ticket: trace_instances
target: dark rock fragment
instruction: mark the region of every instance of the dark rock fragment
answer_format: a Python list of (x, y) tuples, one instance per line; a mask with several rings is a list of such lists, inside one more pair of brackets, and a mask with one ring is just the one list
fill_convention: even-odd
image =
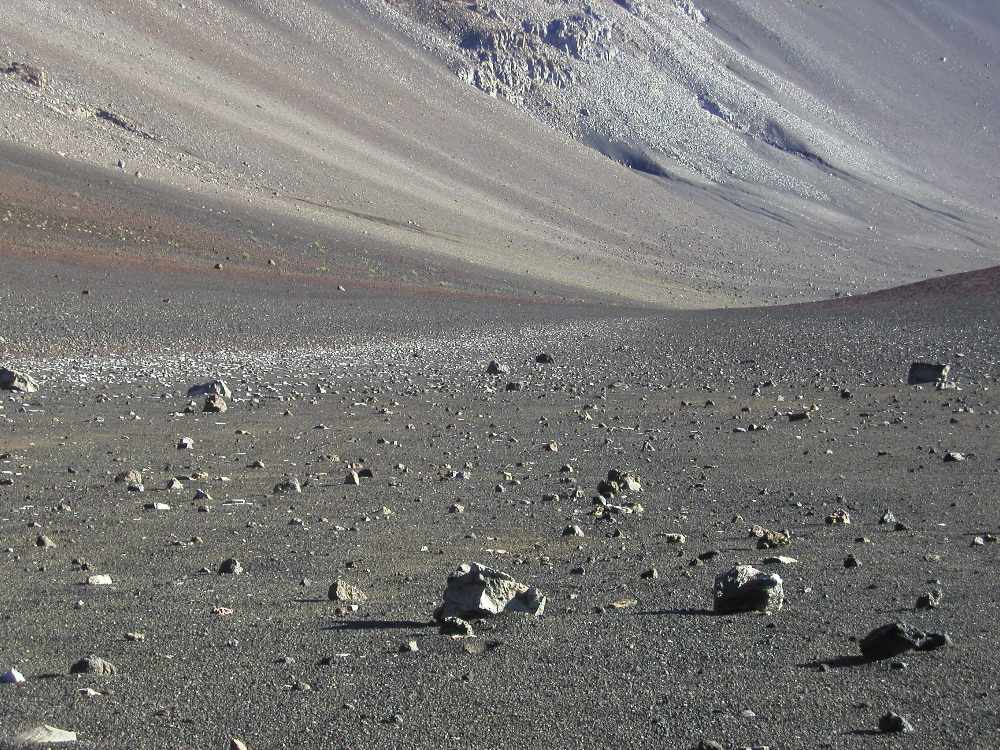
[(875, 661), (895, 657), (912, 650), (921, 651), (935, 650), (951, 643), (950, 636), (946, 633), (926, 633), (904, 622), (893, 622), (875, 628), (859, 642), (860, 651), (867, 659)]

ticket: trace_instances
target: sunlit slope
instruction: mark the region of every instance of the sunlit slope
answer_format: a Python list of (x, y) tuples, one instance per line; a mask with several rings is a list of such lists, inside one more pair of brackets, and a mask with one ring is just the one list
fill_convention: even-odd
[[(23, 67), (0, 77), (1, 137), (20, 145), (123, 171), (143, 179), (230, 197), (262, 211), (283, 211), (313, 223), (317, 237), (355, 236), (577, 288), (667, 306), (705, 306), (817, 298), (991, 264), (998, 257), (987, 195), (997, 189), (985, 157), (996, 136), (976, 128), (973, 99), (996, 108), (995, 84), (969, 62), (959, 77), (942, 63), (978, 29), (977, 55), (990, 51), (996, 11), (955, 10), (956, 31), (917, 37), (918, 19), (892, 24), (875, 15), (868, 30), (852, 17), (869, 4), (843, 3), (836, 24), (819, 4), (708, 2), (700, 10), (705, 22), (676, 12), (676, 3), (649, 4), (647, 27), (668, 28), (663, 55), (690, 71), (701, 54), (707, 76), (735, 49), (728, 65), (741, 80), (769, 80), (768, 104), (786, 111), (771, 129), (740, 133), (737, 107), (703, 81), (663, 78), (658, 91), (674, 100), (700, 84), (697, 120), (653, 131), (697, 134), (681, 142), (643, 140), (644, 129), (619, 116), (616, 131), (569, 126), (566, 109), (590, 96), (583, 73), (597, 71), (605, 82), (632, 86), (632, 100), (643, 101), (644, 69), (623, 65), (620, 55), (597, 64), (555, 49), (578, 74), (578, 82), (562, 89), (542, 82), (518, 103), (488, 96), (468, 80), (469, 55), (434, 6), (371, 6), (324, 2), (93, 2), (85, 4), (12, 0), (0, 16), (0, 68), (22, 61), (46, 73), (40, 86), (26, 79)], [(611, 3), (598, 9), (610, 22), (614, 44), (633, 49), (631, 11)], [(516, 3), (494, 13), (513, 27), (551, 10)], [(909, 72), (871, 70), (877, 60), (904, 59), (929, 54), (926, 64)], [(871, 48), (877, 35), (884, 34), (891, 56)], [(794, 116), (805, 131), (780, 125)], [(658, 113), (638, 108), (644, 123)], [(802, 133), (826, 133), (814, 143)]]

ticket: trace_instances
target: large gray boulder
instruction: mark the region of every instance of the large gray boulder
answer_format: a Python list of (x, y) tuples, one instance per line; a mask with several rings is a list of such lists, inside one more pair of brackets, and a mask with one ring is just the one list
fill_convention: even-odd
[(233, 399), (231, 391), (225, 382), (221, 380), (213, 380), (203, 384), (197, 384), (190, 387), (187, 392), (187, 397), (193, 399), (211, 396), (220, 396), (224, 399), (229, 400)]
[(26, 393), (33, 393), (38, 391), (38, 383), (30, 376), (25, 373), (20, 372), (6, 368), (0, 367), (0, 390), (5, 390)]
[(503, 613), (519, 612), (538, 616), (544, 613), (546, 597), (535, 588), (520, 583), (506, 573), (473, 562), (461, 565), (457, 571), (449, 576), (443, 597), (443, 603), (435, 613), (435, 619), (440, 622), (452, 616), (465, 620), (485, 618)]
[(738, 565), (716, 576), (714, 587), (714, 611), (720, 614), (757, 611), (770, 614), (779, 611), (783, 604), (783, 583), (780, 575), (764, 573), (749, 565)]

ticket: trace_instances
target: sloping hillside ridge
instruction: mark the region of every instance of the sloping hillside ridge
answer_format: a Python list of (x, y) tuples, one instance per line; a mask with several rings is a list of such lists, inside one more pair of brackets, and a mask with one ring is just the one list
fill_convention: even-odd
[[(539, 281), (673, 308), (812, 300), (996, 264), (996, 175), (988, 168), (997, 137), (990, 127), (999, 99), (987, 61), (996, 44), (997, 12), (973, 3), (902, 3), (892, 12), (863, 3), (663, 2), (594, 5), (292, 2), (200, 0), (176, 4), (99, 0), (83, 8), (52, 1), (11, 0), (0, 24), (0, 137), (18, 147), (120, 171), (142, 184), (164, 184), (258, 209), (262, 224), (273, 211), (297, 218), (326, 247), (364, 241), (466, 263)], [(936, 26), (923, 17), (929, 8), (944, 20)]]

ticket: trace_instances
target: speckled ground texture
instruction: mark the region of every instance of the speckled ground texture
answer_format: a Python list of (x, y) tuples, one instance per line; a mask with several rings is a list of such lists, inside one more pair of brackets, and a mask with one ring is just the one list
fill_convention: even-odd
[[(992, 748), (1000, 745), (999, 690), (1000, 271), (996, 238), (994, 150), (996, 10), (981, 2), (679, 2), (580, 6), (218, 2), (10, 2), (0, 15), (0, 70), (16, 59), (46, 69), (45, 87), (0, 73), (0, 364), (33, 375), (38, 393), (0, 393), (0, 672), (17, 668), (27, 681), (0, 687), (0, 747), (39, 723), (74, 731), (84, 749), (228, 748), (234, 736), (251, 748), (691, 748), (710, 740), (725, 748)], [(475, 638), (450, 639), (431, 621), (451, 571), (473, 560), (504, 571), (548, 596), (543, 616), (509, 614), (473, 623)], [(583, 15), (599, 50), (608, 38), (617, 52), (575, 57), (537, 38), (499, 45), (553, 62), (554, 80), (525, 88), (521, 63), (480, 55), (468, 36)], [(713, 577), (740, 562), (783, 577), (785, 605), (775, 614), (713, 614)], [(857, 641), (875, 627), (898, 620), (951, 637), (946, 648), (865, 662)], [(611, 468), (633, 472), (643, 488), (624, 499), (642, 512), (595, 515), (597, 486)], [(188, 410), (187, 387), (219, 377), (233, 390), (224, 414)], [(953, 389), (905, 384), (911, 361), (950, 363)], [(71, 664), (93, 653), (116, 665), (114, 676), (70, 675)], [(368, 594), (355, 612), (326, 596), (337, 578)], [(626, 108), (621, 85), (652, 80), (661, 96)], [(695, 108), (666, 127), (644, 128), (688, 92)], [(790, 531), (790, 546), (759, 550), (753, 526)], [(913, 734), (879, 733), (886, 711), (908, 718)], [(130, 468), (143, 473), (143, 493), (113, 479)], [(918, 596), (940, 589), (939, 608), (916, 609)], [(361, 464), (374, 475), (348, 486), (344, 476)], [(274, 486), (294, 476), (302, 492), (275, 495)], [(939, 101), (921, 128), (914, 117), (923, 101)], [(245, 569), (237, 577), (216, 572), (228, 557)], [(486, 374), (491, 359), (510, 367), (510, 374)], [(850, 525), (824, 522), (842, 508)]]

